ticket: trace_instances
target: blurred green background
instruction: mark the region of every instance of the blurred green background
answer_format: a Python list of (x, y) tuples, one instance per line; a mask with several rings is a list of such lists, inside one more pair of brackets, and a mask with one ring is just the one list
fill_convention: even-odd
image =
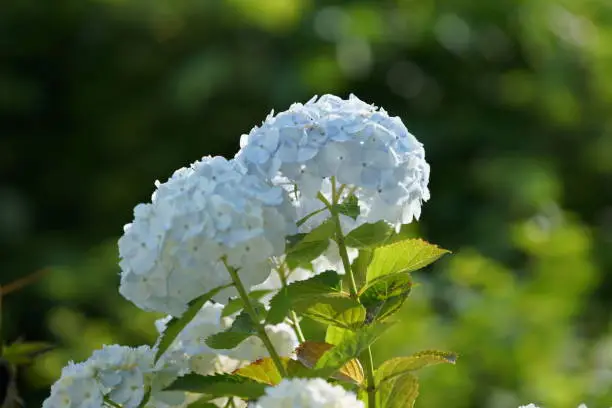
[(81, 360), (104, 343), (137, 344), (154, 340), (153, 315), (141, 312), (118, 295), (117, 240), (136, 203), (149, 200), (155, 179), (165, 180), (174, 170), (209, 154), (234, 155), (240, 136), (262, 121), (271, 109), (284, 110), (294, 101), (305, 101), (315, 94), (333, 93), (346, 97), (351, 92), (402, 117), (410, 130), (424, 143), (432, 171), (432, 199), (425, 205), (418, 233), (455, 253), (415, 277), (421, 283), (405, 307), (403, 324), (376, 345), (376, 360), (432, 347), (457, 351), (462, 355), (456, 367), (437, 367), (423, 371), (419, 407), (514, 407), (531, 401), (562, 408), (584, 401), (592, 408), (612, 405), (612, 3), (608, 0), (399, 0), (393, 1), (223, 0), (18, 0), (0, 5), (0, 285), (47, 266), (52, 272), (36, 284), (4, 299), (4, 338), (47, 341), (59, 347), (21, 371), (20, 385), (29, 407), (39, 406), (67, 360)]

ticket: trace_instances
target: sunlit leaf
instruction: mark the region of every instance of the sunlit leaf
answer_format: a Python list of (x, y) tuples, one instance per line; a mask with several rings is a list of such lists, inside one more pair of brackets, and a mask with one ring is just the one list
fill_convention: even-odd
[(373, 258), (367, 270), (367, 283), (371, 282), (386, 275), (411, 272), (427, 266), (445, 254), (450, 252), (435, 245), (434, 245), (420, 239), (408, 239), (374, 249)]
[(360, 296), (360, 300), (367, 310), (367, 314), (366, 321), (368, 324), (375, 321), (383, 321), (398, 311), (401, 307), (411, 291), (412, 285), (412, 280), (409, 274), (403, 273), (398, 273), (391, 275), (387, 275), (375, 280), (366, 286)]
[(339, 306), (338, 304), (318, 303), (310, 307), (302, 313), (305, 316), (322, 323), (348, 329), (354, 329), (362, 326), (366, 317), (366, 309), (361, 305), (349, 298), (346, 298), (347, 304)]
[(326, 333), (325, 342), (334, 345), (338, 345), (343, 341), (347, 334), (350, 330), (334, 326), (328, 326)]
[[(296, 352), (298, 360), (307, 368), (315, 368), (318, 362), (324, 354), (335, 347), (334, 345), (322, 342), (306, 341), (299, 346)], [(360, 363), (356, 358), (346, 360), (344, 364), (339, 366), (339, 368), (330, 371), (328, 375), (338, 380), (347, 381), (357, 384), (362, 384), (364, 380), (364, 376), (363, 369)], [(314, 370), (308, 373), (312, 376), (319, 376), (322, 372)]]
[(366, 284), (367, 278), (367, 270), (375, 252), (371, 249), (360, 249), (358, 255), (354, 260), (351, 267), (357, 288), (360, 289)]
[[(233, 374), (252, 379), (253, 380), (271, 385), (277, 385), (282, 379), (282, 377), (271, 358), (262, 358), (246, 366), (240, 368), (233, 372)], [(288, 359), (284, 358), (283, 362), (286, 366)]]
[(346, 332), (343, 340), (337, 346), (328, 345), (329, 350), (322, 355), (317, 361), (314, 367), (315, 371), (319, 376), (324, 378), (333, 374), (351, 360), (357, 358), (385, 332), (392, 324), (377, 324), (375, 325), (367, 326), (355, 331)]
[(419, 385), (418, 380), (413, 374), (407, 374), (396, 378), (379, 386), (376, 395), (377, 407), (393, 408), (413, 408), (419, 393)]
[(395, 232), (393, 227), (384, 221), (380, 221), (375, 223), (367, 223), (360, 226), (352, 231), (346, 236), (345, 241), (346, 245), (350, 247), (363, 249), (364, 248), (372, 248), (384, 245), (392, 237)]
[(401, 357), (393, 358), (384, 362), (376, 371), (376, 380), (377, 384), (387, 381), (406, 374), (432, 365), (441, 364), (455, 364), (457, 357), (456, 353), (433, 350), (425, 350), (406, 357)]
[(346, 305), (345, 309), (355, 304), (346, 300), (349, 296), (339, 290), (341, 277), (334, 271), (326, 271), (309, 279), (292, 283), (289, 285), (280, 289), (270, 302), (270, 308), (266, 319), (266, 323), (271, 324), (276, 324), (281, 323), (288, 314), (290, 310), (305, 310), (309, 307), (319, 303), (337, 303), (339, 306)]

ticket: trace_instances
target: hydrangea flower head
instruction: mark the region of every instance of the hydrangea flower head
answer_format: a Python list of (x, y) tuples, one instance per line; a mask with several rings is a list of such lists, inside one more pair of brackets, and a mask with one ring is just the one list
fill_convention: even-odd
[(124, 234), (119, 241), (121, 276), (120, 293), (142, 309), (180, 315), (186, 308), (187, 303), (200, 295), (231, 281), (223, 260), (238, 270), (244, 285), (253, 285), (264, 281), (270, 273), (269, 257), (284, 252), (285, 237), (295, 229), (293, 210), (283, 189), (268, 184), (259, 178), (247, 173), (245, 168), (236, 161), (228, 161), (220, 157), (206, 157), (187, 168), (178, 169), (166, 183), (158, 183), (150, 203), (137, 205), (134, 211), (134, 220), (124, 228)]
[(354, 394), (347, 391), (340, 386), (328, 384), (325, 380), (317, 378), (313, 379), (296, 379), (285, 379), (277, 385), (273, 387), (268, 387), (265, 394), (255, 403), (254, 408), (291, 408), (295, 407), (306, 408), (364, 408), (363, 402), (359, 401)]
[(62, 371), (60, 379), (51, 388), (51, 394), (43, 404), (43, 408), (74, 408), (78, 407), (99, 408), (103, 406), (103, 400), (105, 396), (126, 408), (136, 408), (143, 398), (147, 373), (151, 372), (153, 359), (153, 352), (147, 345), (136, 348), (112, 345), (97, 351), (86, 361), (82, 363), (69, 363)]
[(360, 222), (372, 222), (383, 220), (396, 224), (408, 223), (420, 216), (421, 203), (429, 199), (428, 183), (430, 170), (422, 144), (410, 133), (398, 117), (391, 117), (383, 110), (362, 101), (352, 94), (346, 101), (334, 95), (325, 95), (320, 98), (314, 98), (304, 104), (298, 103), (291, 105), (289, 109), (276, 115), (271, 113), (260, 127), (256, 127), (241, 138), (241, 150), (236, 156), (250, 169), (278, 182), (296, 186), (302, 199), (313, 199), (322, 190), (332, 177), (338, 185), (344, 185), (358, 197), (361, 207)]

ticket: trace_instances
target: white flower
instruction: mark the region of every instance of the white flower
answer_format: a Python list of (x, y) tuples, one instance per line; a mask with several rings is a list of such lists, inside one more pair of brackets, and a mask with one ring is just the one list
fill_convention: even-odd
[[(240, 363), (223, 360), (229, 368), (225, 371), (223, 365), (219, 366), (218, 351), (210, 348), (205, 342), (206, 338), (230, 327), (232, 320), (228, 318), (221, 318), (223, 304), (207, 302), (179, 334), (175, 340), (161, 357), (158, 364), (167, 365), (178, 368), (181, 375), (192, 372), (204, 375), (220, 372), (232, 371)], [(165, 330), (165, 326), (170, 317), (156, 321), (156, 325), (161, 335)]]
[[(273, 345), (280, 357), (287, 357), (292, 356), (299, 343), (294, 330), (290, 325), (283, 323), (276, 325), (266, 325), (265, 330)], [(238, 360), (253, 361), (270, 356), (262, 341), (257, 336), (251, 336), (234, 349), (230, 350), (219, 350)]]
[(115, 345), (110, 345), (94, 352), (92, 356), (88, 361), (96, 372), (98, 380), (105, 390), (105, 392), (111, 400), (127, 408), (132, 407), (137, 407), (143, 398), (145, 385), (145, 375), (151, 371), (154, 357), (154, 352), (147, 346), (141, 346), (137, 348), (133, 348)]
[(275, 387), (270, 387), (266, 388), (266, 393), (254, 404), (254, 408), (291, 408), (295, 407), (306, 408), (363, 408), (364, 404), (357, 400), (356, 396), (352, 393), (347, 391), (340, 386), (335, 386), (328, 383), (322, 379), (317, 378), (315, 379), (285, 379)]
[(102, 386), (97, 380), (93, 368), (86, 364), (82, 363), (77, 364), (70, 362), (67, 366), (63, 368), (60, 378), (52, 385), (50, 396), (43, 403), (43, 408), (75, 408), (79, 407), (90, 408), (98, 408), (102, 407), (104, 398)]
[[(212, 349), (205, 342), (206, 338), (230, 327), (233, 321), (231, 317), (221, 318), (223, 305), (207, 302), (191, 321), (179, 334), (173, 343), (160, 359), (160, 364), (168, 364), (175, 367), (181, 367), (180, 374), (193, 372), (205, 375), (215, 373), (231, 372), (241, 365), (269, 356), (268, 352), (259, 338), (252, 335), (233, 349)], [(282, 323), (277, 325), (268, 325), (264, 328), (279, 355), (283, 357), (291, 356), (298, 345), (298, 341), (292, 326)], [(165, 322), (162, 320), (157, 323), (158, 328), (163, 332)]]
[(115, 345), (111, 345), (94, 352), (91, 358), (82, 363), (77, 364), (70, 362), (63, 370), (60, 378), (51, 388), (51, 394), (43, 404), (43, 408), (102, 407), (104, 396), (126, 408), (136, 408), (143, 398), (147, 374), (152, 370), (153, 352), (148, 346), (133, 348)]
[(331, 198), (324, 190), (330, 190), (329, 179), (334, 176), (338, 184), (347, 186), (344, 192), (354, 191), (360, 202), (361, 212), (356, 224), (385, 220), (397, 226), (419, 218), (422, 202), (429, 199), (428, 181), (430, 171), (422, 144), (409, 132), (398, 117), (390, 117), (383, 109), (379, 109), (360, 100), (352, 94), (347, 101), (333, 95), (325, 95), (320, 98), (314, 98), (304, 104), (298, 103), (291, 105), (289, 109), (276, 115), (271, 113), (262, 124), (241, 138), (241, 149), (236, 157), (252, 171), (283, 185), (290, 191), (297, 185), (298, 192), (294, 192), (298, 206), (309, 207), (313, 205), (306, 201), (315, 199), (318, 191)]
[[(217, 157), (206, 157), (187, 168), (177, 170), (166, 183), (158, 183), (150, 204), (138, 204), (134, 210), (134, 220), (124, 228), (125, 232), (119, 241), (121, 276), (120, 293), (144, 310), (165, 312), (177, 316), (183, 313), (189, 301), (206, 292), (231, 282), (230, 276), (221, 258), (225, 257), (231, 266), (238, 269), (244, 284), (250, 286), (264, 281), (270, 273), (269, 257), (283, 253), (286, 236), (292, 233), (295, 227), (293, 210), (283, 189), (268, 184), (247, 172), (240, 163)], [(227, 291), (217, 298), (229, 295)]]
[[(230, 317), (222, 318), (223, 305), (216, 303), (207, 302), (179, 334), (175, 340), (161, 357), (157, 365), (151, 401), (146, 407), (151, 408), (180, 408), (185, 407), (196, 400), (197, 396), (189, 393), (172, 391), (161, 391), (168, 385), (180, 376), (190, 373), (196, 373), (202, 375), (209, 375), (219, 373), (230, 373), (243, 366), (263, 357), (267, 357), (268, 353), (260, 339), (254, 336), (249, 337), (235, 349), (216, 350), (209, 347), (205, 342), (206, 338), (230, 327), (233, 321)], [(285, 324), (266, 326), (266, 331), (278, 353), (282, 356), (290, 356), (299, 343), (292, 328)], [(156, 327), (161, 335), (165, 330), (170, 316), (156, 321)], [(221, 407), (225, 406), (227, 398), (221, 398), (210, 401)], [(235, 399), (234, 404), (239, 407), (246, 406), (241, 400)], [(162, 376), (164, 370), (166, 375)]]

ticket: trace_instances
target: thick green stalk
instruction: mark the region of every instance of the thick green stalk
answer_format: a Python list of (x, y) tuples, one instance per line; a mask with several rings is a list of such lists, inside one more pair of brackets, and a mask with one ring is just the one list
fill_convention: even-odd
[(283, 378), (287, 376), (286, 370), (279, 355), (278, 354), (265, 330), (265, 326), (261, 322), (257, 313), (246, 290), (239, 277), (236, 269), (226, 264), (227, 269), (237, 290), (247, 312), (251, 318), (256, 328), (259, 337), (268, 351), (277, 369)]

